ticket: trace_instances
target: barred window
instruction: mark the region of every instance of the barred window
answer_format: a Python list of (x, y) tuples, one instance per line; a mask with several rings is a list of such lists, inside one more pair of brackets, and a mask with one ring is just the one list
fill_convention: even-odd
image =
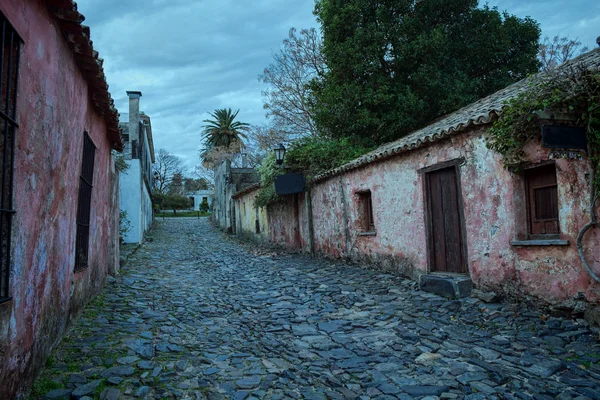
[(11, 251), (11, 239), (12, 217), (15, 212), (13, 208), (13, 181), (15, 136), (18, 125), (16, 121), (16, 110), (18, 75), (19, 59), (22, 40), (1, 11), (0, 14), (0, 39), (2, 46), (0, 56), (0, 162), (2, 166), (0, 200), (0, 303), (9, 300), (9, 273), (11, 265), (10, 255)]
[(84, 135), (82, 166), (79, 185), (77, 220), (75, 266), (76, 271), (80, 270), (88, 266), (89, 237), (92, 193), (95, 151), (96, 147), (89, 136), (86, 131)]

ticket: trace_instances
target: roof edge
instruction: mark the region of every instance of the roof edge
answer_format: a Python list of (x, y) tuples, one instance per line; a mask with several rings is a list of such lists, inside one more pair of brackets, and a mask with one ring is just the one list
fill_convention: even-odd
[(233, 194), (231, 197), (235, 199), (245, 194), (252, 192), (261, 188), (263, 188), (262, 187), (261, 183), (255, 183)]
[(73, 0), (47, 0), (47, 6), (50, 13), (56, 20), (65, 40), (73, 53), (74, 59), (88, 86), (89, 98), (95, 110), (106, 122), (107, 135), (111, 148), (120, 152), (124, 149), (119, 126), (118, 112), (108, 90), (108, 86), (103, 68), (103, 59), (99, 57), (99, 53), (94, 49), (92, 40), (90, 38), (90, 28), (82, 24), (86, 17), (78, 12), (77, 5)]

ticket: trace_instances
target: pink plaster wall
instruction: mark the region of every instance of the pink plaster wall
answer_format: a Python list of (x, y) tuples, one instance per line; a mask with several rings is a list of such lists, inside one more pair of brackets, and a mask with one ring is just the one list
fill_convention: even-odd
[[(0, 8), (24, 40), (21, 54), (17, 109), (20, 126), (16, 133), (14, 206), (17, 212), (13, 220), (10, 289), (11, 301), (0, 305), (0, 391), (3, 399), (22, 396), (51, 348), (62, 337), (70, 319), (103, 287), (108, 271), (115, 269), (118, 258), (118, 235), (113, 234), (118, 227), (117, 179), (112, 168), (111, 152), (104, 121), (93, 109), (88, 97), (88, 88), (59, 29), (42, 1), (1, 2)], [(96, 147), (91, 212), (89, 267), (78, 273), (73, 273), (79, 176), (81, 168), (84, 131), (88, 132)]]
[[(319, 182), (312, 189), (315, 243), (316, 251), (325, 256), (349, 258), (362, 263), (372, 263), (379, 268), (413, 277), (428, 272), (427, 247), (424, 210), (423, 179), (420, 169), (459, 158), (465, 159), (460, 171), (465, 221), (468, 268), (474, 283), (478, 286), (520, 295), (531, 295), (552, 303), (567, 300), (579, 292), (585, 293), (588, 301), (599, 302), (600, 287), (592, 282), (582, 266), (575, 247), (575, 239), (580, 228), (588, 219), (589, 182), (586, 178), (590, 167), (588, 161), (556, 160), (559, 194), (561, 239), (569, 240), (569, 246), (513, 247), (510, 240), (521, 238), (526, 229), (524, 187), (522, 177), (505, 169), (500, 156), (487, 149), (484, 138), (485, 128), (480, 128), (435, 143), (429, 146)], [(291, 204), (288, 200), (269, 211), (272, 242), (290, 244)], [(376, 232), (376, 236), (360, 236), (358, 197), (356, 192), (371, 190)], [(596, 271), (600, 274), (600, 231), (596, 229), (588, 232), (585, 242), (588, 256)], [(548, 161), (548, 152), (536, 143), (526, 148), (530, 163)], [(308, 250), (307, 235), (303, 230), (303, 249)], [(306, 226), (304, 213), (300, 225)]]
[[(296, 195), (289, 195), (283, 196), (279, 202), (268, 206), (267, 215), (269, 229), (268, 236), (270, 241), (276, 244), (287, 246), (296, 249), (306, 249), (308, 246), (308, 237), (305, 198), (305, 194), (301, 193)], [(297, 206), (296, 208), (294, 197), (298, 196)]]

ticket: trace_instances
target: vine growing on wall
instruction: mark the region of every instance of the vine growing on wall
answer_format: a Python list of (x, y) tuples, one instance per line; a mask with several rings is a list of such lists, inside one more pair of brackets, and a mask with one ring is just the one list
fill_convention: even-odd
[(374, 149), (374, 144), (366, 144), (360, 141), (353, 141), (348, 138), (339, 138), (335, 139), (317, 136), (312, 136), (299, 139), (290, 144), (286, 156), (285, 167), (277, 166), (273, 152), (269, 154), (258, 168), (261, 179), (261, 189), (255, 202), (257, 207), (264, 207), (277, 201), (280, 197), (276, 194), (273, 182), (276, 176), (289, 172), (299, 172), (303, 174), (308, 182), (317, 175), (338, 167)]
[(528, 142), (539, 139), (539, 119), (536, 113), (543, 112), (550, 114), (568, 114), (575, 119), (574, 123), (585, 128), (586, 134), (588, 159), (591, 165), (590, 182), (590, 221), (581, 228), (577, 238), (576, 244), (582, 263), (592, 278), (600, 284), (600, 278), (591, 269), (584, 256), (582, 241), (585, 234), (591, 228), (599, 225), (595, 210), (595, 206), (600, 194), (600, 71), (597, 65), (590, 67), (580, 63), (575, 63), (551, 71), (532, 79), (527, 88), (519, 95), (506, 103), (502, 113), (491, 128), (487, 140), (487, 146), (503, 156), (504, 163), (507, 168), (516, 169), (525, 161), (524, 147)]

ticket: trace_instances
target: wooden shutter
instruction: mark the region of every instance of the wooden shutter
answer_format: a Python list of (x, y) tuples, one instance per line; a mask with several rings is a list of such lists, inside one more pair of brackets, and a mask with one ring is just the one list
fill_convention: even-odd
[(559, 215), (558, 206), (558, 198), (556, 172), (554, 164), (527, 170), (525, 174), (527, 191), (527, 198), (529, 226), (529, 233), (532, 238), (539, 237), (555, 236), (559, 234), (559, 226), (558, 219)]

